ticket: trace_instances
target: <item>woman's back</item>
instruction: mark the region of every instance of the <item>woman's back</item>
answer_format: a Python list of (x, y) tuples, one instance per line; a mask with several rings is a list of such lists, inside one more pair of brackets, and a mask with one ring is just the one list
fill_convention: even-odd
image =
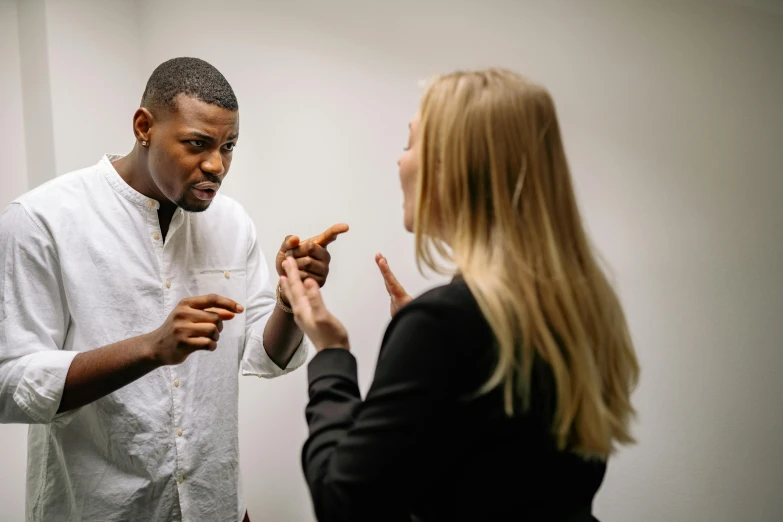
[[(416, 463), (414, 469), (400, 469), (398, 480), (412, 480), (406, 473), (428, 477), (424, 482), (413, 479), (420, 489), (414, 492), (411, 507), (415, 517), (421, 521), (450, 520), (590, 521), (592, 500), (603, 478), (606, 465), (601, 461), (588, 461), (571, 453), (557, 451), (551, 432), (553, 412), (556, 408), (553, 378), (547, 366), (540, 361), (534, 366), (530, 409), (524, 412), (520, 406), (513, 417), (506, 416), (500, 388), (476, 398), (475, 393), (486, 381), (494, 368), (496, 355), (490, 329), (467, 285), (459, 278), (450, 284), (431, 290), (400, 311), (388, 329), (378, 362), (378, 374), (388, 375), (388, 385), (380, 388), (375, 385), (366, 398), (370, 405), (404, 382), (394, 382), (394, 376), (408, 373), (400, 366), (418, 357), (421, 367), (435, 369), (436, 374), (421, 377), (442, 384), (445, 392), (441, 400), (434, 400), (430, 419), (419, 425), (416, 445), (411, 447), (418, 455), (399, 455), (400, 460)], [(422, 331), (415, 327), (426, 320), (430, 339), (426, 346), (421, 341)], [(416, 386), (406, 383), (413, 392)]]
[(591, 502), (605, 474), (605, 463), (557, 450), (551, 431), (556, 402), (553, 377), (546, 364), (537, 361), (532, 372), (530, 409), (518, 408), (513, 416), (506, 415), (501, 388), (480, 396), (475, 395), (494, 368), (496, 355), (491, 331), (466, 283), (459, 279), (428, 292), (398, 311), (385, 334), (372, 385), (363, 402), (359, 395), (355, 360), (347, 350), (329, 348), (318, 353), (309, 365), (310, 401), (306, 411), (311, 434), (303, 450), (303, 461), (319, 521), (422, 521), (520, 521), (593, 522)]

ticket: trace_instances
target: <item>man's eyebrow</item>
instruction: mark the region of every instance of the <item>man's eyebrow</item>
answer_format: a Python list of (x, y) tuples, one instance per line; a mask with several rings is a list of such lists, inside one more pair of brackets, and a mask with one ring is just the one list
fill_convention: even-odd
[[(188, 136), (196, 137), (200, 140), (209, 142), (211, 143), (215, 141), (215, 138), (207, 134), (193, 130), (187, 132)], [(227, 138), (227, 141), (233, 141), (237, 139), (239, 135), (237, 134), (233, 134)]]
[(198, 138), (203, 141), (206, 141), (211, 142), (215, 141), (213, 137), (209, 135), (196, 131), (188, 131), (187, 134), (189, 136), (193, 136)]

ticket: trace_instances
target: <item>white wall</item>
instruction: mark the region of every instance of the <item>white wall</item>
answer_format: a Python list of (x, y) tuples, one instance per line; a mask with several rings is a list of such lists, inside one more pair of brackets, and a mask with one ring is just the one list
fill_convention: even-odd
[(0, 76), (0, 113), (2, 113), (2, 125), (0, 125), (0, 141), (3, 145), (3, 163), (0, 199), (0, 213), (14, 199), (26, 191), (28, 186), (27, 177), (27, 167), (25, 153), (25, 130), (22, 101), (22, 86), (17, 8), (16, 3), (8, 0), (0, 0), (0, 62), (2, 69)]
[(140, 70), (141, 46), (138, 36), (137, 3), (124, 0), (50, 0), (46, 3), (48, 51), (50, 62), (50, 73), (54, 143), (57, 176), (95, 163), (106, 153), (126, 154), (133, 147), (132, 117), (139, 104), (145, 83)]
[[(27, 0), (16, 2), (6, 0), (5, 4), (18, 6), (18, 56), (17, 61), (21, 67), (21, 77), (23, 93), (22, 101), (24, 120), (28, 181), (30, 189), (54, 177), (55, 163), (55, 154), (52, 121), (52, 108), (50, 86), (49, 60), (47, 46), (46, 5), (44, 0)], [(12, 13), (9, 9), (6, 23), (13, 24)], [(8, 49), (14, 49), (12, 44)], [(8, 103), (9, 106), (17, 104)]]
[[(410, 239), (401, 228), (401, 203), (395, 161), (406, 139), (406, 124), (421, 95), (416, 82), (435, 72), (492, 65), (512, 67), (548, 85), (557, 102), (580, 201), (592, 236), (614, 271), (643, 367), (642, 382), (636, 396), (639, 445), (622, 451), (610, 464), (608, 477), (596, 501), (597, 516), (606, 521), (771, 521), (779, 519), (783, 423), (776, 400), (781, 395), (775, 372), (783, 366), (779, 312), (783, 308), (782, 249), (783, 137), (783, 17), (761, 9), (718, 2), (537, 2), (414, 0), (382, 4), (343, 0), (324, 3), (306, 0), (234, 1), (227, 10), (205, 0), (139, 1), (136, 17), (118, 2), (99, 9), (97, 0), (48, 4), (52, 55), (69, 57), (69, 67), (51, 66), (53, 109), (58, 168), (88, 165), (96, 160), (91, 139), (108, 148), (131, 143), (130, 117), (147, 77), (158, 63), (173, 56), (200, 56), (217, 66), (235, 87), (242, 111), (241, 138), (225, 191), (242, 202), (256, 222), (265, 252), (271, 257), (286, 234), (311, 235), (337, 221), (348, 221), (353, 230), (332, 246), (333, 270), (325, 290), (327, 302), (349, 328), (364, 390), (369, 383), (388, 311), (386, 297), (372, 260), (380, 249), (413, 292), (436, 283), (416, 275)], [(309, 499), (299, 466), (299, 452), (305, 436), (306, 372), (271, 381), (242, 379), (240, 425), (245, 492), (251, 516), (271, 520), (312, 521)], [(103, 19), (117, 9), (111, 34), (122, 34), (119, 44), (102, 32), (72, 36), (71, 24), (83, 31), (96, 9)], [(107, 84), (95, 75), (116, 57), (129, 66)], [(109, 115), (80, 120), (81, 110), (99, 104)], [(23, 500), (0, 491), (0, 503), (21, 506)], [(88, 51), (95, 38), (97, 46), (115, 46), (110, 54)], [(20, 446), (0, 449), (1, 454), (22, 451)], [(78, 68), (91, 74), (67, 76)]]
[[(26, 191), (28, 187), (26, 158), (25, 153), (25, 131), (23, 111), (18, 22), (16, 3), (8, 0), (0, 0), (0, 95), (0, 143), (2, 147), (3, 167), (0, 171), (0, 214), (17, 197)], [(24, 515), (24, 494), (25, 484), (23, 479), (26, 467), (26, 426), (0, 426), (0, 505), (4, 506), (0, 515), (0, 520), (22, 520)]]

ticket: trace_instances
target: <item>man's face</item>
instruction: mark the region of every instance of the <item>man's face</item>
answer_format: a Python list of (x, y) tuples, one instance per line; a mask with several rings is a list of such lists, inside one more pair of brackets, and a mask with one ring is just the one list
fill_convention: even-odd
[(176, 99), (177, 111), (159, 111), (149, 130), (149, 172), (159, 191), (167, 198), (185, 211), (200, 212), (208, 208), (230, 167), (233, 149), (238, 139), (239, 125), (238, 111), (232, 111), (180, 94)]

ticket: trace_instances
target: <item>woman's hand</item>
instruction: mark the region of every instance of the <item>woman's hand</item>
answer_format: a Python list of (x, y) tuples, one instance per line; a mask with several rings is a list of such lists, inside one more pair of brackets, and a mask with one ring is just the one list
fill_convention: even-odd
[(405, 290), (390, 270), (387, 260), (382, 254), (378, 253), (375, 258), (385, 284), (387, 292), (390, 297), (390, 312), (392, 317), (403, 307), (412, 301), (413, 299)]
[(324, 304), (318, 283), (310, 277), (303, 282), (300, 276), (297, 261), (289, 255), (282, 263), (286, 275), (280, 277), (281, 289), (285, 298), (292, 308), (296, 324), (310, 339), (318, 351), (328, 348), (340, 348), (349, 349), (349, 342), (347, 333), (341, 322), (327, 310)]

